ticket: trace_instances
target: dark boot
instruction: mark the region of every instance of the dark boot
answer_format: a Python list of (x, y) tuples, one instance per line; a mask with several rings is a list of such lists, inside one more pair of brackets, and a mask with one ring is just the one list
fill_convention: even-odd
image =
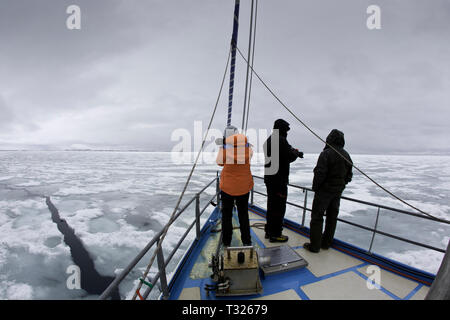
[(316, 250), (311, 248), (311, 243), (305, 243), (304, 246), (305, 249), (309, 251), (315, 253), (317, 253), (321, 250)]

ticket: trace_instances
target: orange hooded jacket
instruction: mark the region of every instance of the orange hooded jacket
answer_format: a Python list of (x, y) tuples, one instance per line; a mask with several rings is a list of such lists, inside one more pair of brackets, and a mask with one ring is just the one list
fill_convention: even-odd
[(223, 166), (220, 178), (220, 189), (224, 192), (230, 195), (235, 196), (243, 195), (249, 192), (253, 186), (253, 180), (250, 168), (250, 162), (253, 152), (247, 141), (247, 137), (242, 134), (235, 134), (225, 139), (225, 146), (220, 148), (217, 157), (216, 161), (219, 166)]

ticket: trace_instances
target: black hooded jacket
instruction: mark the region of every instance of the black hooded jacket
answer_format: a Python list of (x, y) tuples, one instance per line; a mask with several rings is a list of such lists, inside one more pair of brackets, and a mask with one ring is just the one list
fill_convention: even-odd
[[(326, 146), (319, 156), (316, 167), (314, 169), (314, 176), (312, 188), (314, 192), (323, 191), (333, 193), (341, 193), (345, 188), (346, 184), (352, 180), (352, 166), (346, 161), (335, 151), (327, 145)], [(332, 146), (343, 156), (352, 163), (350, 156), (343, 148), (345, 144), (344, 135), (340, 130), (333, 129), (327, 137), (326, 142)]]
[(265, 142), (263, 148), (264, 148), (265, 162), (265, 170), (264, 181), (266, 184), (279, 185), (288, 184), (289, 180), (288, 180), (290, 169), (290, 163), (296, 160), (300, 155), (299, 151), (291, 147), (287, 140), (287, 132), (290, 130), (289, 123), (281, 119), (277, 119), (274, 124), (274, 129), (278, 129), (279, 135), (279, 164), (277, 172), (274, 174), (268, 174), (272, 165), (276, 166), (272, 160), (277, 158), (272, 153), (272, 140), (275, 136), (272, 134)]

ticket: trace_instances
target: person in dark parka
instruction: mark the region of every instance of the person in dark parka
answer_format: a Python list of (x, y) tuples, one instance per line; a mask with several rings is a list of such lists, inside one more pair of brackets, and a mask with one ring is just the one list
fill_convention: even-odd
[[(310, 227), (310, 238), (311, 242), (304, 245), (305, 248), (312, 252), (318, 252), (322, 249), (328, 249), (331, 245), (333, 240), (337, 222), (337, 217), (339, 212), (340, 200), (341, 195), (346, 186), (352, 179), (352, 161), (350, 156), (343, 148), (345, 144), (344, 133), (334, 128), (328, 136), (326, 140), (327, 144), (319, 157), (315, 168), (312, 188), (315, 193), (312, 208)], [(325, 229), (322, 235), (323, 220), (323, 216), (326, 211), (326, 216)], [(340, 155), (328, 145), (330, 145), (342, 155)]]
[(287, 140), (287, 132), (290, 130), (289, 123), (282, 119), (275, 120), (273, 127), (274, 131), (264, 144), (265, 166), (265, 171), (264, 180), (267, 190), (267, 222), (265, 226), (266, 238), (269, 238), (271, 242), (286, 242), (289, 238), (282, 234), (282, 225), (286, 209), (286, 205), (288, 189), (287, 187), (289, 180), (290, 163), (294, 161), (298, 158), (303, 158), (303, 153), (291, 147)]

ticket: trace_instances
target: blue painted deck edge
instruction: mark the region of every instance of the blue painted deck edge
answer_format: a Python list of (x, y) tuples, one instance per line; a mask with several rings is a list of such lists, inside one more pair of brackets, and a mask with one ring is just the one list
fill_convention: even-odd
[[(390, 259), (374, 253), (369, 253), (363, 249), (340, 240), (334, 238), (332, 247), (340, 251), (351, 255), (368, 262), (379, 266), (382, 268), (400, 275), (404, 277), (418, 281), (428, 286), (434, 281), (435, 275), (427, 272)], [(294, 231), (309, 237), (310, 232), (309, 228), (300, 225), (288, 219), (284, 219), (284, 225)], [(266, 215), (266, 211), (258, 206), (253, 205), (249, 206), (249, 210), (263, 217)]]
[[(384, 269), (399, 275), (405, 278), (419, 282), (418, 286), (410, 293), (404, 299), (408, 298), (416, 293), (423, 285), (430, 286), (434, 279), (435, 275), (373, 253), (369, 253), (363, 249), (340, 240), (334, 239), (332, 246), (335, 249), (364, 261), (361, 265), (351, 268), (355, 272), (361, 276), (365, 277), (355, 269), (367, 264), (372, 264), (377, 265)], [(195, 263), (195, 259), (191, 259), (197, 256), (202, 249), (211, 234), (210, 227), (215, 225), (220, 213), (217, 206), (213, 211), (201, 230), (201, 236), (199, 240), (194, 240), (185, 254), (182, 259), (169, 283), (170, 294), (169, 299), (178, 298), (182, 290), (186, 287), (190, 287), (203, 286), (208, 279), (201, 279), (193, 280), (189, 279), (189, 275), (192, 268)], [(309, 228), (305, 227), (288, 219), (284, 219), (284, 226), (295, 232), (303, 235), (309, 238)], [(262, 217), (265, 218), (266, 214), (266, 210), (254, 205), (249, 205), (249, 210)], [(308, 299), (299, 287), (296, 291), (302, 299)], [(182, 281), (176, 281), (180, 279), (188, 279), (186, 283)], [(396, 300), (401, 298), (389, 294)], [(188, 286), (183, 286), (183, 284), (188, 284)], [(202, 294), (202, 299), (206, 298)]]

